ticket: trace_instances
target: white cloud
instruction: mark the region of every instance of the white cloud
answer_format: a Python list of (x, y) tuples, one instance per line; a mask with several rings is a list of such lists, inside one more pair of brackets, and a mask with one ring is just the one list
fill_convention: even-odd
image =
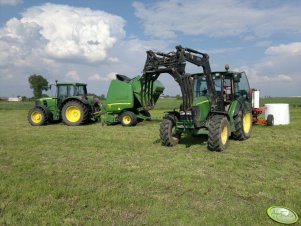
[(281, 31), (294, 32), (301, 33), (301, 18), (300, 16), (301, 4), (287, 4), (278, 6), (259, 8), (256, 1), (242, 1), (230, 0), (226, 1), (220, 0), (207, 1), (203, 0), (170, 0), (168, 1), (160, 1), (150, 4), (145, 4), (138, 2), (134, 2), (135, 14), (143, 23), (146, 34), (163, 38), (173, 38), (177, 36), (177, 33), (182, 33), (188, 35), (202, 35), (212, 37), (222, 37), (242, 35), (249, 37), (255, 36), (266, 37), (272, 34)]
[(13, 6), (23, 3), (23, 1), (21, 0), (0, 0), (0, 5), (9, 5)]
[(281, 75), (271, 76), (262, 76), (261, 80), (260, 78), (261, 82), (289, 82), (293, 81), (292, 77), (288, 75), (280, 74)]
[(252, 88), (257, 88), (263, 91), (263, 95), (281, 96), (286, 95), (300, 95), (301, 78), (300, 74), (300, 70), (301, 54), (299, 54), (299, 43), (288, 43), (286, 44), (280, 44), (282, 45), (268, 47), (265, 52), (266, 56), (262, 58), (256, 63), (252, 65), (243, 66), (238, 69), (239, 70), (247, 71), (246, 72), (249, 78), (250, 84)]
[(74, 81), (80, 81), (80, 77), (77, 71), (75, 70), (70, 70), (72, 71), (68, 71), (66, 74), (66, 78), (70, 79)]
[[(28, 85), (27, 77), (32, 74), (42, 74), (50, 83), (57, 79), (61, 81), (71, 80), (84, 82), (88, 79), (83, 77), (85, 75), (91, 75), (96, 71), (100, 71), (105, 74), (112, 70), (112, 66), (116, 65), (120, 61), (116, 56), (120, 56), (120, 52), (115, 52), (115, 55), (110, 53), (117, 43), (124, 39), (125, 35), (124, 26), (126, 21), (121, 17), (98, 10), (94, 10), (87, 8), (72, 7), (67, 5), (45, 4), (37, 6), (31, 7), (21, 13), (21, 18), (12, 18), (6, 22), (4, 26), (0, 27), (0, 95), (5, 95), (16, 90), (22, 95), (30, 95), (31, 91)], [(92, 88), (95, 87), (96, 92), (99, 92), (100, 86), (92, 83)]]
[(301, 55), (301, 42), (293, 42), (295, 43), (283, 44), (276, 46), (272, 46), (268, 48), (265, 52), (268, 55), (277, 55), (290, 56)]
[[(45, 49), (46, 53), (55, 58), (69, 59), (78, 58), (90, 62), (103, 61), (107, 56), (106, 51), (114, 45), (118, 39), (122, 39), (124, 37), (125, 33), (123, 29), (125, 22), (122, 18), (102, 11), (95, 11), (88, 8), (78, 8), (65, 5), (46, 4), (41, 6), (32, 7), (25, 11), (21, 20), (22, 23), (38, 23), (41, 27), (40, 33), (48, 41)], [(54, 21), (53, 18), (57, 18)]]
[(168, 51), (170, 51), (171, 50), (166, 47), (171, 45), (171, 49), (172, 47), (173, 49), (176, 44), (175, 43), (173, 44), (172, 42), (168, 44), (164, 41), (163, 40), (155, 39), (144, 40), (134, 37), (127, 40), (125, 41), (127, 42), (122, 43), (127, 50), (128, 51), (134, 54), (138, 54), (136, 53), (139, 52), (145, 55), (146, 58), (146, 51), (149, 50)]
[(96, 73), (88, 77), (88, 80), (95, 81), (109, 81), (116, 78), (116, 76), (117, 72), (111, 72), (107, 74), (102, 76), (103, 75), (100, 75)]
[(10, 62), (18, 66), (24, 66), (24, 64), (31, 64), (34, 56), (38, 59), (45, 58), (49, 58), (58, 61), (63, 61), (87, 63), (93, 63), (107, 60), (107, 53), (108, 49), (112, 48), (117, 41), (124, 38), (125, 32), (123, 29), (125, 22), (121, 17), (97, 10), (92, 10), (88, 8), (81, 8), (64, 5), (59, 5), (47, 3), (43, 5), (29, 8), (23, 13), (21, 19), (13, 18), (8, 21), (4, 27), (0, 29), (0, 51), (6, 53), (1, 56), (1, 64), (6, 64)]
[(237, 46), (239, 47), (225, 48), (210, 49), (204, 52), (209, 52), (211, 54), (221, 54), (226, 53), (235, 52), (239, 51), (243, 49), (243, 47), (241, 47)]

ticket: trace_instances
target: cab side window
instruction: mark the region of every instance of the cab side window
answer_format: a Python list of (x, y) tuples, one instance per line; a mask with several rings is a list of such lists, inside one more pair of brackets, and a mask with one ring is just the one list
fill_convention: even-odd
[(69, 96), (68, 95), (68, 91), (67, 86), (59, 86), (58, 89), (58, 97), (61, 98)]
[(194, 96), (197, 97), (209, 95), (208, 94), (207, 86), (205, 78), (199, 78), (194, 80)]
[(250, 97), (250, 88), (247, 78), (246, 74), (243, 72), (242, 71), (241, 76), (239, 86), (240, 95), (246, 98), (249, 97)]
[(68, 91), (69, 95), (67, 96), (71, 97), (69, 96), (74, 96), (75, 90), (74, 91), (74, 86), (73, 85), (69, 85), (68, 87)]

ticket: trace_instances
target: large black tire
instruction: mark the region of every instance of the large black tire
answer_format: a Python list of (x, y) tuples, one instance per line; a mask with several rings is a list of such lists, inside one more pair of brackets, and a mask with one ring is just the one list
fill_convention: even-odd
[(137, 123), (137, 118), (135, 114), (133, 112), (129, 111), (125, 111), (120, 117), (120, 121), (123, 127), (124, 126), (135, 126)]
[(63, 106), (61, 114), (62, 116), (63, 121), (66, 125), (73, 126), (77, 126), (84, 123), (88, 118), (88, 110), (86, 106), (78, 101), (69, 101)]
[(229, 141), (230, 131), (230, 124), (226, 116), (220, 115), (215, 115), (210, 119), (209, 124), (208, 144), (208, 149), (212, 151), (222, 151), (226, 149), (228, 145)]
[(175, 131), (176, 125), (176, 120), (174, 120), (171, 118), (168, 117), (163, 119), (160, 125), (160, 135), (161, 143), (165, 146), (173, 146), (179, 143), (181, 136), (181, 134), (177, 134)]
[(42, 108), (35, 107), (30, 110), (29, 109), (28, 115), (28, 119), (29, 123), (33, 126), (40, 126), (46, 124), (47, 120), (46, 113)]
[(271, 114), (270, 113), (267, 117), (267, 125), (269, 126), (273, 126), (274, 124), (274, 116)]
[(247, 111), (243, 112), (244, 111), (240, 110), (237, 116), (234, 117), (235, 130), (233, 133), (233, 138), (237, 140), (245, 140), (251, 137), (252, 129), (252, 116), (251, 112)]

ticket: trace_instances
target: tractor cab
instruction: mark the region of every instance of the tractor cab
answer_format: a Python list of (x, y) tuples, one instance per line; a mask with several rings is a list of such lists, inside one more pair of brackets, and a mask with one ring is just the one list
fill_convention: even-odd
[(85, 96), (87, 95), (87, 91), (86, 84), (80, 83), (57, 83), (57, 98), (62, 99), (66, 99), (64, 98), (75, 96)]
[[(214, 83), (214, 87), (218, 98), (219, 109), (223, 111), (227, 111), (231, 103), (235, 100), (241, 99), (244, 103), (246, 101), (251, 103), (251, 97), (250, 88), (247, 77), (245, 72), (238, 72), (225, 70), (225, 71), (212, 72), (212, 79)], [(212, 95), (208, 89), (205, 75), (202, 73), (192, 74), (194, 86), (194, 98), (202, 97), (202, 96), (206, 97), (210, 97)]]
[(57, 107), (62, 108), (63, 105), (68, 99), (73, 98), (85, 100), (87, 99), (87, 91), (86, 84), (82, 83), (56, 83), (57, 90), (57, 94), (56, 95), (57, 101), (56, 103)]

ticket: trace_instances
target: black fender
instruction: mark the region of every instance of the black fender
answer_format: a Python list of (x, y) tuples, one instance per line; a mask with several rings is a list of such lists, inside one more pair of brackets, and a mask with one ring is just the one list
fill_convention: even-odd
[(238, 103), (236, 108), (234, 112), (234, 116), (237, 116), (241, 110), (241, 112), (246, 112), (251, 111), (251, 104), (250, 106), (249, 102), (240, 100), (238, 100)]
[(61, 103), (60, 108), (61, 110), (65, 104), (70, 101), (77, 101), (85, 105), (90, 106), (90, 105), (86, 99), (84, 99), (73, 97), (71, 97), (66, 99)]
[(169, 119), (175, 121), (173, 122), (177, 122), (180, 117), (180, 113), (176, 111), (169, 111), (164, 113), (166, 114), (163, 116), (163, 119)]
[[(214, 116), (215, 115), (220, 115), (225, 116), (230, 122), (230, 118), (227, 112), (219, 111), (212, 111), (210, 117), (210, 118)], [(240, 108), (238, 106), (235, 110), (235, 112), (238, 108), (237, 114), (235, 115), (237, 115)]]

